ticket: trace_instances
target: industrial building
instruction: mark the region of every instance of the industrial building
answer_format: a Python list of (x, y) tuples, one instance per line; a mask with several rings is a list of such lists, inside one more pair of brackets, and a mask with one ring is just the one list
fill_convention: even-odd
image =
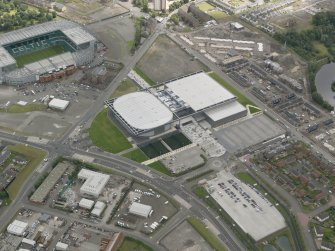
[(55, 109), (56, 110), (65, 111), (68, 106), (70, 102), (69, 101), (55, 98), (53, 98), (49, 103), (49, 105), (48, 103), (49, 108)]
[(23, 236), (25, 232), (28, 228), (28, 223), (17, 220), (15, 220), (10, 224), (8, 225), (7, 230), (8, 233), (19, 236)]
[(137, 202), (133, 202), (129, 208), (129, 213), (134, 215), (146, 218), (148, 218), (150, 213), (152, 209), (152, 206), (143, 204)]
[[(96, 39), (90, 34), (77, 24), (69, 21), (52, 21), (24, 28), (6, 33), (0, 35), (0, 84), (11, 84), (16, 85), (28, 83), (50, 81), (71, 74), (77, 67), (88, 64), (94, 60), (96, 48)], [(38, 51), (48, 49), (56, 46), (62, 47), (64, 51), (57, 55), (35, 62), (19, 65), (17, 63), (17, 58), (34, 53), (38, 53)]]
[(90, 208), (91, 210), (94, 204), (94, 201), (93, 200), (89, 200), (89, 199), (82, 198), (79, 203), (79, 207), (90, 210)]
[(175, 79), (149, 88), (143, 91), (131, 93), (105, 102), (112, 112), (114, 116), (132, 135), (144, 137), (151, 137), (162, 133), (170, 129), (173, 124), (181, 124), (186, 123), (193, 119), (199, 121), (206, 120), (214, 126), (229, 122), (247, 115), (247, 109), (239, 104), (236, 97), (204, 72), (198, 72)]
[(84, 182), (80, 189), (80, 194), (83, 196), (95, 197), (96, 198), (101, 194), (104, 188), (108, 181), (109, 181), (110, 177), (109, 175), (93, 171), (85, 169), (81, 169), (79, 173), (78, 172), (78, 177), (80, 180), (84, 180)]
[(91, 214), (95, 216), (100, 217), (102, 213), (106, 207), (106, 204), (105, 203), (101, 201), (97, 201), (94, 206), (93, 211), (92, 209)]

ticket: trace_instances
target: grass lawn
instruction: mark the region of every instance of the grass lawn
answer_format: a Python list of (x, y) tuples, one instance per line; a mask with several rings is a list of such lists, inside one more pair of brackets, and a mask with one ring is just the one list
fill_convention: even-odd
[(170, 170), (169, 170), (159, 161), (155, 161), (157, 162), (154, 162), (148, 165), (151, 168), (155, 169), (155, 170), (160, 172), (164, 174), (169, 176), (173, 176), (173, 175)]
[(252, 114), (256, 113), (261, 111), (262, 110), (257, 107), (249, 106), (248, 105), (249, 112)]
[(11, 183), (7, 189), (9, 196), (11, 200), (15, 199), (16, 196), (20, 190), (21, 187), (30, 174), (34, 171), (41, 161), (45, 158), (46, 154), (47, 153), (39, 149), (28, 146), (23, 145), (19, 144), (21, 145), (9, 146), (8, 145), (8, 150), (9, 150), (15, 153), (25, 156), (29, 161), (27, 165), (22, 169), (16, 177), (15, 180)]
[(129, 93), (137, 91), (138, 89), (137, 85), (130, 79), (129, 78), (125, 78), (127, 79), (123, 80), (113, 93), (110, 98), (115, 98)]
[(163, 139), (164, 142), (173, 150), (183, 147), (190, 144), (191, 142), (185, 135), (181, 133), (176, 133), (178, 134), (175, 134)]
[(321, 43), (316, 41), (314, 41), (313, 44), (313, 46), (316, 52), (318, 57), (321, 58), (328, 57), (329, 55), (328, 49)]
[(229, 15), (222, 11), (216, 10), (212, 10), (214, 11), (208, 11), (210, 12), (206, 13), (216, 20), (219, 20), (229, 16)]
[(141, 163), (144, 161), (148, 160), (149, 158), (143, 153), (141, 149), (136, 149), (134, 150), (129, 152), (122, 155), (122, 156), (135, 161)]
[(149, 143), (149, 144), (139, 148), (141, 148), (141, 149), (144, 153), (146, 155), (151, 159), (159, 156), (169, 152), (169, 151), (160, 141), (156, 141), (156, 142)]
[(214, 9), (216, 8), (212, 5), (206, 2), (202, 2), (196, 5), (201, 11), (206, 12), (210, 10)]
[(225, 248), (214, 234), (209, 230), (208, 230), (204, 224), (194, 217), (191, 217), (187, 219), (188, 223), (192, 225), (192, 226), (207, 242), (214, 250), (218, 250), (222, 251), (226, 250)]
[(132, 238), (130, 237), (125, 237), (122, 242), (120, 246), (117, 250), (118, 251), (154, 251), (152, 248), (146, 245), (140, 241)]
[(27, 64), (41, 60), (47, 58), (60, 54), (66, 51), (64, 47), (60, 45), (56, 45), (45, 49), (40, 50), (30, 53), (15, 57), (17, 64), (18, 67), (20, 68)]
[(203, 198), (209, 195), (207, 191), (204, 187), (200, 186), (198, 186), (194, 188), (193, 191), (199, 198)]
[(213, 72), (210, 72), (212, 73), (207, 74), (215, 80), (230, 92), (238, 98), (239, 103), (240, 103), (244, 106), (249, 105), (256, 106), (254, 103), (241, 93), (231, 85), (228, 83), (217, 74)]
[(47, 105), (43, 104), (39, 104), (31, 103), (32, 104), (28, 104), (24, 106), (22, 106), (17, 104), (13, 104), (5, 108), (0, 109), (1, 112), (14, 113), (24, 113), (34, 111), (39, 111), (47, 109)]
[(139, 67), (135, 66), (133, 70), (146, 81), (149, 85), (154, 86), (152, 85), (156, 85), (156, 83), (146, 75), (147, 74), (143, 72)]
[(105, 151), (113, 153), (117, 153), (130, 148), (132, 146), (127, 139), (117, 127), (111, 121), (108, 116), (108, 109), (104, 109), (103, 111), (98, 114), (92, 123), (89, 130), (89, 134), (93, 144)]

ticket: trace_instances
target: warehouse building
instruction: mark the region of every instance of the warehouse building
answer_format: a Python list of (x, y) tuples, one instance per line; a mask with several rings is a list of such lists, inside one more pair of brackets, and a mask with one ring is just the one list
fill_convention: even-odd
[(148, 218), (150, 213), (152, 209), (152, 206), (139, 203), (135, 202), (133, 202), (129, 208), (129, 213), (134, 215), (146, 218)]
[(80, 180), (84, 180), (84, 182), (80, 189), (80, 194), (83, 196), (87, 196), (97, 198), (102, 192), (110, 177), (109, 175), (93, 171), (85, 169), (81, 169), (79, 173), (78, 172), (78, 177)]
[(97, 201), (95, 205), (94, 206), (93, 211), (92, 209), (91, 214), (95, 216), (100, 217), (102, 213), (106, 207), (106, 204), (105, 203), (101, 201)]
[(19, 236), (23, 236), (25, 232), (28, 228), (28, 223), (22, 221), (16, 220), (15, 220), (10, 224), (8, 225), (7, 230), (8, 233)]
[(89, 200), (89, 199), (82, 198), (79, 203), (79, 207), (90, 210), (90, 208), (91, 210), (94, 204), (94, 201), (93, 200)]
[(55, 98), (53, 98), (49, 103), (49, 105), (48, 103), (49, 108), (62, 111), (65, 111), (68, 106), (70, 102), (69, 101)]

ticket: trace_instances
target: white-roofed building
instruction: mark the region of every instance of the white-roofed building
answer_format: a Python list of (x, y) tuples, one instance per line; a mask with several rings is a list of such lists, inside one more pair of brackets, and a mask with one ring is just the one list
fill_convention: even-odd
[(91, 196), (97, 198), (102, 192), (110, 177), (109, 175), (93, 171), (86, 169), (81, 169), (79, 173), (78, 174), (78, 178), (82, 180), (85, 180), (83, 184), (80, 189), (80, 194), (84, 196)]
[(29, 247), (34, 247), (36, 245), (36, 241), (35, 241), (31, 239), (23, 238), (21, 242)]
[(178, 96), (192, 108), (195, 112), (200, 111), (218, 104), (223, 103), (229, 102), (236, 99), (236, 97), (204, 72), (193, 74), (185, 77), (174, 80), (166, 84), (166, 85), (172, 92)]
[(153, 95), (147, 92), (134, 92), (120, 97), (110, 101), (107, 104), (114, 113), (118, 120), (122, 122), (129, 131), (136, 135), (147, 136), (152, 136), (157, 133), (164, 132), (170, 128), (169, 122), (173, 121), (173, 113)]
[(8, 225), (7, 230), (8, 233), (19, 236), (23, 236), (24, 232), (26, 231), (28, 227), (28, 223), (22, 221), (16, 220), (15, 220), (10, 224)]
[(92, 209), (91, 214), (95, 216), (100, 217), (102, 213), (106, 207), (106, 204), (105, 203), (101, 201), (97, 201), (95, 205), (94, 206), (93, 211)]
[(64, 251), (68, 250), (68, 244), (60, 242), (57, 242), (55, 249), (60, 251)]
[(205, 111), (205, 115), (208, 117), (209, 121), (212, 125), (213, 126), (215, 126), (230, 122), (245, 116), (247, 115), (247, 109), (238, 102), (237, 101), (233, 101), (216, 107)]
[(90, 209), (88, 210), (92, 209), (93, 205), (94, 205), (94, 201), (92, 200), (87, 199), (83, 198), (82, 198), (79, 203), (79, 207), (86, 209)]
[(137, 202), (133, 202), (129, 208), (129, 213), (139, 216), (143, 217), (148, 218), (149, 215), (151, 210), (152, 210), (152, 206), (143, 204)]
[(48, 106), (53, 109), (64, 111), (68, 106), (70, 102), (69, 101), (55, 98), (54, 98), (49, 102)]

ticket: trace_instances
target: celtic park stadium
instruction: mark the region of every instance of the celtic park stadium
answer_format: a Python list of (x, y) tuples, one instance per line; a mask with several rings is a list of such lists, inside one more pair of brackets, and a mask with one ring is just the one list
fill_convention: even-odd
[(79, 66), (86, 65), (94, 60), (96, 48), (96, 39), (89, 33), (77, 24), (69, 21), (52, 21), (17, 30), (0, 35), (0, 84), (7, 84), (18, 85), (35, 82), (47, 82), (73, 73)]

